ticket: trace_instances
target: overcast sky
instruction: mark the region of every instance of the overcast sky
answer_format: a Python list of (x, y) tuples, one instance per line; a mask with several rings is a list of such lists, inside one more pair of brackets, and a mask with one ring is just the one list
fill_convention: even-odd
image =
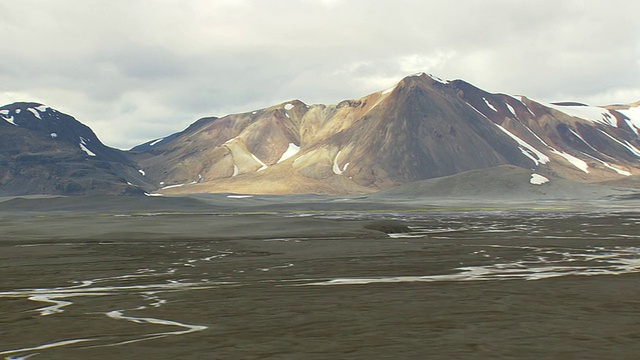
[(488, 91), (525, 95), (543, 101), (575, 100), (596, 105), (640, 101), (640, 0), (221, 0), (1, 0), (0, 5), (0, 104), (22, 101), (41, 102), (73, 116), (91, 127), (107, 145), (125, 149), (143, 142), (181, 130), (201, 117), (249, 111), (296, 98), (308, 103), (333, 103), (388, 88), (409, 74), (424, 71), (446, 79), (464, 79)]

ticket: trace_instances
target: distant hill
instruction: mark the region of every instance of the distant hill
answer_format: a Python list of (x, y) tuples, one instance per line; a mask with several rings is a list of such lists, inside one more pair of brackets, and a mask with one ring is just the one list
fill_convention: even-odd
[(16, 103), (0, 107), (0, 196), (37, 194), (74, 195), (106, 194), (129, 195), (144, 194), (144, 188), (151, 188), (127, 153), (104, 145), (91, 129), (70, 116), (38, 103)]
[(470, 171), (450, 176), (414, 182), (376, 193), (370, 197), (374, 199), (394, 198), (413, 199), (423, 198), (444, 199), (481, 199), (502, 200), (555, 199), (589, 200), (603, 198), (616, 192), (610, 187), (602, 186), (540, 175), (533, 171), (509, 165), (504, 165), (497, 167)]

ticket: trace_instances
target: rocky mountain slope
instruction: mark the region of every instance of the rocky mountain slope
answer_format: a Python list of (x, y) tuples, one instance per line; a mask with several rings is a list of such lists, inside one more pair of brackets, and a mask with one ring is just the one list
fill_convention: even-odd
[(127, 195), (144, 194), (143, 188), (151, 190), (150, 186), (126, 152), (108, 147), (101, 143), (93, 131), (70, 116), (41, 104), (33, 103), (15, 103), (0, 107), (0, 196), (40, 194), (69, 195), (108, 194), (123, 194)]
[(392, 88), (334, 105), (308, 105), (296, 99), (264, 109), (217, 118), (203, 118), (182, 132), (149, 142), (132, 150), (139, 165), (164, 193), (225, 192), (275, 194), (290, 193), (368, 193), (416, 181), (447, 176), (471, 170), (490, 168), (501, 165), (513, 165), (546, 176), (584, 182), (597, 182), (640, 174), (640, 143), (638, 139), (640, 124), (637, 104), (607, 108), (593, 107), (575, 103), (546, 104), (523, 97), (489, 93), (461, 80), (445, 81), (426, 74), (418, 74), (404, 79)]
[[(126, 152), (106, 147), (90, 129), (70, 116), (37, 103), (14, 103), (0, 108), (0, 195), (47, 194), (80, 195), (84, 194), (205, 193), (300, 194), (359, 194), (375, 192), (419, 181), (439, 178), (481, 169), (502, 169), (496, 173), (513, 172), (512, 179), (528, 179), (535, 174), (541, 178), (593, 183), (635, 184), (640, 177), (640, 103), (597, 107), (576, 103), (547, 104), (521, 96), (489, 93), (461, 80), (445, 81), (427, 74), (416, 74), (405, 78), (392, 88), (332, 105), (310, 105), (294, 100), (250, 112), (200, 119), (184, 130), (161, 139), (155, 139)], [(480, 188), (488, 177), (478, 176)]]

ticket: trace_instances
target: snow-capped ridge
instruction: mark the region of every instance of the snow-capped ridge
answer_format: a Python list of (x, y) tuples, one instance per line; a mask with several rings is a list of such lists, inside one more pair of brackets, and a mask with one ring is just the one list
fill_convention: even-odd
[(579, 118), (585, 120), (610, 126), (617, 127), (617, 122), (615, 116), (606, 108), (590, 106), (582, 104), (563, 105), (558, 103), (551, 103), (549, 104), (541, 103), (542, 105), (561, 112), (573, 117)]
[[(622, 110), (617, 110), (618, 112), (622, 114), (628, 119), (627, 122), (637, 135), (640, 133), (640, 106), (635, 106), (637, 107), (629, 107), (628, 109)], [(631, 124), (628, 123), (630, 122)]]

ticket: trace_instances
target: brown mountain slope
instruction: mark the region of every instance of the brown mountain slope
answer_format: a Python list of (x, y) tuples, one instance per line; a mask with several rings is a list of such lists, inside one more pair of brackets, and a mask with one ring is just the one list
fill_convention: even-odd
[(372, 192), (419, 180), (441, 177), (466, 171), (508, 164), (535, 170), (540, 174), (587, 182), (619, 178), (639, 172), (638, 123), (623, 112), (573, 103), (545, 104), (521, 97), (489, 93), (463, 81), (446, 82), (425, 74), (406, 77), (393, 88), (334, 105), (307, 105), (297, 100), (249, 113), (229, 115), (222, 118), (204, 118), (184, 131), (164, 140), (146, 143), (133, 154), (150, 179), (165, 188), (160, 192), (325, 193), (353, 193)]

